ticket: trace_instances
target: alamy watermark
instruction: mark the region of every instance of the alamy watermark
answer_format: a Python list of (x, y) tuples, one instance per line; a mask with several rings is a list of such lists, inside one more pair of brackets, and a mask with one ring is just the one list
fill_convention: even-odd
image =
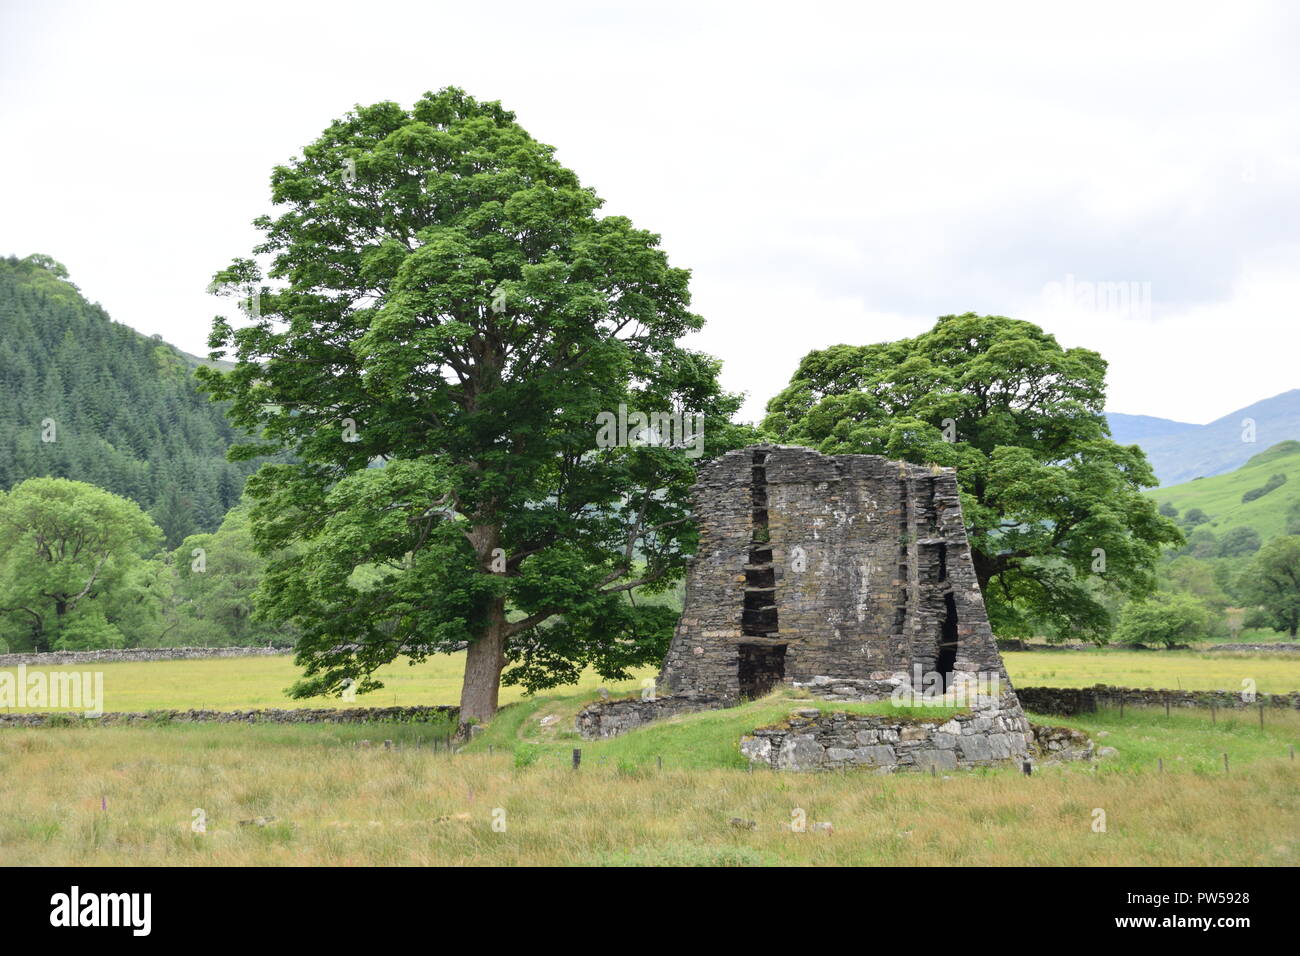
[(1101, 313), (1108, 313), (1120, 318), (1151, 319), (1151, 283), (1132, 281), (1095, 281), (1079, 280), (1072, 274), (1067, 274), (1063, 282), (1055, 281), (1045, 284), (1042, 290), (1043, 299), (1049, 308), (1073, 307)]
[(996, 672), (960, 673), (943, 673), (935, 671), (922, 671), (921, 664), (916, 664), (913, 669), (912, 682), (899, 684), (890, 695), (893, 706), (923, 706), (944, 707), (974, 705), (982, 698), (1000, 698), (1000, 674)]
[(152, 894), (147, 892), (115, 893), (82, 893), (78, 885), (73, 885), (68, 893), (56, 893), (50, 897), (51, 910), (49, 921), (52, 927), (129, 927), (135, 937), (149, 936), (151, 930), (151, 914)]
[(687, 458), (699, 458), (704, 452), (704, 414), (678, 411), (666, 412), (651, 412), (629, 411), (626, 403), (619, 403), (617, 414), (606, 410), (595, 417), (598, 427), (597, 446), (601, 448), (626, 447), (637, 445), (676, 448), (682, 448)]
[(0, 708), (23, 710), (29, 708), (48, 708), (82, 710), (85, 717), (100, 717), (103, 713), (103, 672), (54, 671), (48, 672), (37, 670), (29, 673), (25, 664), (19, 664), (15, 673), (7, 671), (0, 672)]

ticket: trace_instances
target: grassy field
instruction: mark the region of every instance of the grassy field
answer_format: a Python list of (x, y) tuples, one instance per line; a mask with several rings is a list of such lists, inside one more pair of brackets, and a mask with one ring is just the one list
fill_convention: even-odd
[[(359, 696), (350, 704), (335, 696), (296, 700), (287, 697), (285, 691), (301, 675), (290, 655), (242, 658), (217, 658), (193, 661), (128, 662), (39, 668), (43, 671), (103, 671), (105, 711), (137, 711), (178, 708), (225, 710), (261, 708), (283, 708), (458, 704), (465, 654), (441, 655), (414, 666), (404, 658), (379, 670), (385, 689)], [(603, 682), (592, 673), (567, 690), (593, 692)], [(502, 687), (501, 704), (523, 699), (524, 694), (520, 688)], [(629, 690), (640, 687), (640, 680), (608, 685), (612, 689)], [(648, 668), (643, 676), (653, 676), (654, 671)]]
[[(1300, 712), (1269, 710), (1263, 729), (1255, 712), (1209, 714), (1143, 709), (1031, 720), (1082, 728), (1118, 753), (1090, 764), (1044, 765), (1030, 778), (1011, 767), (940, 775), (851, 773), (796, 775), (749, 770), (737, 747), (741, 734), (784, 718), (793, 707), (889, 712), (890, 703), (848, 705), (796, 700), (788, 691), (729, 710), (683, 715), (606, 741), (581, 741), (572, 720), (600, 682), (591, 674), (574, 688), (529, 698), (507, 688), (503, 711), (470, 745), (453, 755), (432, 746), (453, 728), (448, 724), (75, 726), (0, 730), (0, 864), (163, 865), (685, 864), (690, 865), (1198, 865), (1300, 863), (1300, 790), (1293, 750), (1300, 738)], [(1300, 661), (1287, 657), (1109, 651), (1013, 652), (1004, 656), (1016, 683), (1079, 686), (1101, 681), (1139, 686), (1239, 689), (1241, 677), (1254, 677), (1262, 691), (1300, 688)], [(338, 706), (337, 699), (289, 702), (281, 694), (297, 674), (289, 657), (102, 665), (109, 711), (183, 707)], [(462, 658), (442, 657), (413, 667), (400, 663), (385, 669), (386, 690), (357, 699), (359, 706), (456, 702)], [(835, 831), (795, 833), (787, 825), (796, 808)], [(637, 679), (609, 687), (615, 694), (639, 691)], [(202, 810), (206, 833), (192, 832), (195, 809)], [(1106, 832), (1093, 832), (1097, 809), (1105, 812)], [(581, 770), (570, 769), (574, 747), (584, 751)], [(731, 825), (732, 818), (755, 822), (754, 830)]]
[[(104, 672), (105, 711), (136, 711), (177, 708), (221, 709), (226, 710), (272, 707), (378, 706), (458, 703), (464, 654), (440, 656), (414, 666), (402, 660), (380, 670), (385, 689), (357, 697), (355, 704), (343, 704), (338, 698), (290, 699), (283, 694), (299, 674), (290, 656), (101, 664), (43, 668), (47, 671), (95, 670)], [(1256, 655), (1100, 650), (1008, 652), (1003, 655), (1014, 685), (1074, 687), (1102, 683), (1139, 687), (1240, 690), (1242, 678), (1253, 678), (1260, 693), (1300, 690), (1300, 655)], [(607, 684), (614, 693), (640, 689), (640, 680), (656, 673), (647, 667), (631, 681)], [(603, 681), (589, 673), (579, 684), (564, 689), (565, 693), (593, 692)], [(523, 699), (520, 688), (503, 687), (502, 704)]]
[(1249, 654), (1232, 652), (1164, 651), (1140, 651), (1099, 649), (1084, 651), (1056, 651), (1004, 652), (1002, 656), (1013, 683), (1018, 686), (1084, 687), (1099, 683), (1128, 687), (1194, 690), (1242, 690), (1242, 679), (1254, 679), (1259, 693), (1280, 693), (1300, 690), (1300, 653)]
[[(765, 699), (736, 712), (689, 715), (603, 743), (583, 742), (583, 768), (568, 769), (571, 725), (541, 719), (577, 705), (573, 698), (536, 699), (510, 707), (468, 751), (450, 756), (427, 746), (438, 728), (403, 726), (277, 726), (181, 725), (141, 728), (7, 730), (0, 734), (0, 863), (90, 865), (420, 865), (428, 864), (945, 865), (1293, 865), (1300, 861), (1300, 802), (1296, 764), (1286, 756), (1298, 733), (1297, 714), (1278, 715), (1263, 731), (1247, 717), (1214, 725), (1200, 715), (1127, 710), (1124, 720), (1105, 712), (1080, 721), (1120, 754), (1097, 765), (1047, 765), (1028, 778), (1009, 768), (940, 776), (854, 773), (794, 775), (739, 769), (735, 733), (788, 711), (791, 700)], [(808, 822), (831, 822), (834, 833), (789, 831), (793, 810), (804, 809)], [(362, 738), (395, 740), (393, 751), (356, 746)], [(206, 833), (192, 832), (195, 809), (203, 811)], [(1105, 812), (1106, 832), (1093, 832), (1097, 809)], [(731, 826), (732, 817), (755, 822), (753, 830)], [(1165, 757), (1167, 773), (1155, 772), (1156, 755)], [(1224, 749), (1232, 755), (1230, 773), (1221, 768)]]

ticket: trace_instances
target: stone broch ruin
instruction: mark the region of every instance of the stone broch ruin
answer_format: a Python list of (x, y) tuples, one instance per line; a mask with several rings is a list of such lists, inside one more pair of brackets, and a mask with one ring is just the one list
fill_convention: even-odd
[(993, 672), (1006, 677), (979, 591), (963, 524), (954, 472), (863, 455), (826, 456), (803, 447), (760, 446), (727, 453), (704, 468), (694, 498), (701, 539), (687, 582), (685, 609), (663, 667), (662, 691), (736, 698), (761, 696), (779, 683), (806, 683), (820, 675), (885, 681), (897, 674), (938, 673), (947, 681)]
[(960, 720), (924, 720), (856, 715), (848, 722), (806, 712), (789, 726), (761, 729), (742, 747), (751, 758), (792, 770), (845, 765), (959, 767), (1024, 756), (1032, 738), (995, 644), (974, 570), (954, 470), (896, 462), (874, 455), (824, 455), (802, 446), (762, 445), (729, 452), (704, 467), (694, 492), (700, 541), (688, 574), (684, 610), (663, 665), (656, 702), (629, 702), (597, 736), (698, 705), (720, 706), (763, 695), (781, 685), (805, 688), (814, 696), (838, 700), (872, 700), (930, 689), (960, 694), (971, 712)]

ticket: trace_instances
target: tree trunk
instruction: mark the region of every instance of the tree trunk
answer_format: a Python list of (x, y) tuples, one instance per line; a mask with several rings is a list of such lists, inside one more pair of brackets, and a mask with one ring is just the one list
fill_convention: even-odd
[[(49, 633), (44, 630), (43, 624), (38, 624), (37, 628), (34, 633), (33, 645), (35, 652), (47, 653), (53, 651)], [(58, 629), (68, 611), (68, 602), (64, 599), (56, 599), (55, 609), (56, 613), (56, 629)]]
[(483, 723), (495, 715), (498, 705), (500, 677), (504, 664), (504, 651), (507, 626), (504, 595), (492, 599), (487, 626), (483, 634), (468, 645), (459, 714), (462, 735), (468, 733), (467, 726), (472, 721)]
[(972, 546), (970, 550), (973, 566), (981, 593), (987, 597), (989, 583), (994, 573), (993, 564), (985, 555)]

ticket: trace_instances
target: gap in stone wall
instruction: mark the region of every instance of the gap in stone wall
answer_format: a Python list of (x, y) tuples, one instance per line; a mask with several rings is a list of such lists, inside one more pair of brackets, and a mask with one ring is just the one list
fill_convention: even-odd
[(756, 451), (753, 456), (751, 473), (752, 531), (748, 561), (745, 567), (745, 584), (742, 611), (742, 635), (765, 640), (739, 643), (737, 661), (740, 696), (750, 698), (763, 696), (783, 681), (786, 645), (775, 639), (779, 630), (773, 550), (770, 539), (766, 469), (767, 451)]

